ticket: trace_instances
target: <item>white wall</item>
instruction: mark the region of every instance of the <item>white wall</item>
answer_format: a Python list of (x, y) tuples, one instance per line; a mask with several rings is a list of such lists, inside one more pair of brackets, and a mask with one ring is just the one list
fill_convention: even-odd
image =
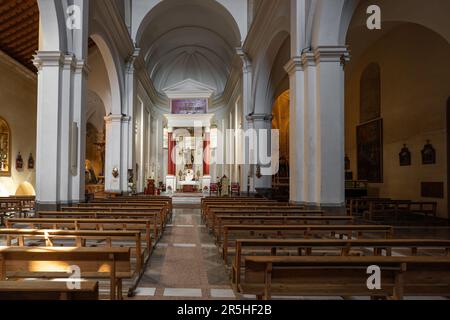
[[(27, 163), (30, 152), (33, 154), (33, 158), (36, 159), (36, 120), (37, 82), (34, 74), (17, 63), (0, 51), (0, 116), (6, 120), (10, 126), (11, 132), (12, 153), (11, 156), (11, 177), (0, 177), (0, 196), (14, 195), (19, 185), (24, 182), (29, 182), (35, 189), (35, 170), (31, 170), (27, 169)], [(23, 168), (20, 172), (16, 170), (15, 163), (15, 159), (20, 151), (24, 162)]]
[[(355, 61), (351, 61), (346, 70), (346, 152), (351, 160), (352, 169), (356, 178), (357, 174), (356, 145), (356, 127), (359, 122), (359, 86), (361, 74), (366, 66), (372, 62), (378, 62), (381, 68), (381, 113), (384, 123), (384, 148), (383, 153), (384, 183), (371, 185), (371, 192), (375, 195), (397, 199), (428, 200), (438, 202), (438, 214), (442, 217), (448, 217), (447, 208), (447, 199), (425, 199), (420, 196), (420, 182), (443, 182), (447, 188), (446, 172), (447, 168), (446, 141), (446, 102), (449, 96), (450, 80), (450, 49), (447, 42), (435, 33), (418, 25), (406, 24), (393, 30), (373, 45)], [(421, 151), (428, 138), (437, 152), (437, 165), (421, 165)], [(412, 167), (400, 167), (398, 155), (405, 142), (412, 153)]]

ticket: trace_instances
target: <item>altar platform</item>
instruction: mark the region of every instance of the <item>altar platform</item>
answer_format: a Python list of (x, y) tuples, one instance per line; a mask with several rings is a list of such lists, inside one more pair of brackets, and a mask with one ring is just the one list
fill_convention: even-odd
[(178, 192), (189, 193), (198, 192), (201, 187), (201, 183), (198, 181), (178, 181), (177, 184), (177, 190)]

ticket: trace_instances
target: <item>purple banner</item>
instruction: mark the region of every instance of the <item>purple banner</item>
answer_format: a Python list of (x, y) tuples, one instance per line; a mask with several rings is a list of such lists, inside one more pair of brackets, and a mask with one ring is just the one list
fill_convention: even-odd
[(172, 107), (172, 114), (206, 114), (207, 112), (207, 99), (175, 99), (171, 101)]

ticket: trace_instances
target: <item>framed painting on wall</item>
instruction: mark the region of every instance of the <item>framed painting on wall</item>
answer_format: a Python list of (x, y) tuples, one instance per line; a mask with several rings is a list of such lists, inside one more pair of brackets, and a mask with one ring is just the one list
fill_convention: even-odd
[(11, 176), (11, 132), (8, 123), (4, 119), (0, 117), (0, 176)]
[(358, 180), (364, 180), (369, 182), (378, 183), (383, 182), (383, 122), (381, 118), (361, 125), (357, 127), (357, 156)]

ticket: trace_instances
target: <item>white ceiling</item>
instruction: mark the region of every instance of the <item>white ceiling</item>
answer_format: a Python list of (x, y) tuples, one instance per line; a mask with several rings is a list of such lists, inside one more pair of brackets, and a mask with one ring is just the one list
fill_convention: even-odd
[(231, 67), (231, 62), (235, 53), (235, 48), (241, 45), (238, 26), (233, 18), (227, 10), (215, 1), (193, 0), (188, 1), (178, 0), (167, 0), (162, 2), (153, 9), (143, 23), (144, 29), (139, 40), (139, 45), (145, 56), (148, 70), (155, 87), (159, 91), (187, 79), (192, 79), (217, 89), (216, 95), (220, 95), (224, 91)]

